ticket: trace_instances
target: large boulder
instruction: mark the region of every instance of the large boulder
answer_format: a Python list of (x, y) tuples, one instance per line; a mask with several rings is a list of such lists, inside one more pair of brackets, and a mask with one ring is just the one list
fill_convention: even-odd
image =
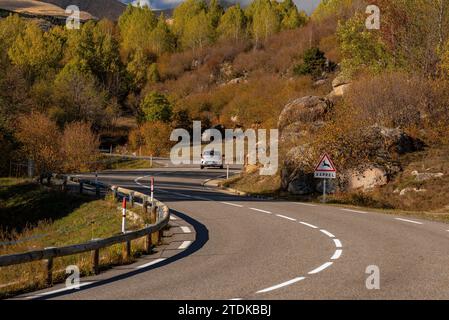
[[(336, 181), (330, 181), (327, 189), (329, 193), (340, 191), (344, 192), (357, 190), (364, 191), (369, 191), (386, 184), (398, 173), (402, 170), (400, 164), (397, 160), (398, 155), (419, 150), (424, 146), (420, 141), (413, 138), (400, 129), (388, 128), (377, 126), (372, 126), (362, 130), (358, 136), (363, 139), (358, 148), (363, 148), (360, 159), (355, 158), (347, 159), (345, 168), (338, 168), (338, 173)], [(306, 143), (292, 148), (285, 154), (282, 173), (282, 189), (297, 195), (305, 195), (323, 191), (321, 179), (314, 179), (313, 174), (314, 166), (318, 160), (319, 153)], [(347, 157), (353, 157), (359, 152), (355, 151)]]
[(345, 96), (350, 89), (351, 85), (351, 78), (343, 73), (340, 73), (332, 82), (333, 91), (326, 97), (331, 101), (336, 102)]
[(373, 190), (374, 188), (382, 186), (388, 184), (388, 175), (386, 169), (381, 167), (378, 167), (372, 164), (371, 164), (362, 169), (350, 169), (345, 172), (340, 179), (344, 181), (344, 186), (345, 191), (351, 191), (355, 190), (368, 191)]
[(325, 115), (332, 109), (332, 103), (327, 99), (322, 97), (314, 96), (307, 96), (295, 100), (287, 104), (282, 111), (279, 117), (278, 125), (278, 129), (281, 131), (288, 126), (295, 123), (312, 123), (317, 121), (321, 121), (325, 119)]

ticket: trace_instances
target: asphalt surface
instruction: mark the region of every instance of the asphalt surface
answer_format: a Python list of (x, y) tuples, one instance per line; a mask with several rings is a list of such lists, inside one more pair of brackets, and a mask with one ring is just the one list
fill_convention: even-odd
[[(99, 177), (101, 181), (148, 193), (150, 176), (154, 176), (156, 181), (155, 196), (170, 207), (174, 218), (171, 232), (179, 237), (169, 246), (177, 250), (165, 256), (147, 256), (130, 266), (116, 268), (96, 276), (82, 279), (85, 286), (78, 290), (67, 291), (60, 285), (23, 297), (46, 299), (258, 299), (449, 299), (449, 225), (416, 219), (370, 212), (356, 212), (330, 206), (240, 197), (203, 186), (205, 180), (225, 175), (225, 170), (201, 170), (193, 168), (165, 168), (151, 170), (102, 173)], [(366, 285), (369, 266), (376, 266), (379, 271), (379, 289), (368, 289)], [(145, 268), (138, 268), (143, 265), (150, 265)]]

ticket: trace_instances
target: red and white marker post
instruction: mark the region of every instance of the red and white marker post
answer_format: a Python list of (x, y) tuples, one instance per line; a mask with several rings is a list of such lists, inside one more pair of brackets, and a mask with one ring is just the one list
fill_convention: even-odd
[(150, 195), (150, 201), (153, 207), (154, 193), (154, 177), (151, 177), (150, 182), (151, 180), (151, 184), (150, 189), (151, 190)]
[(122, 210), (122, 233), (125, 233), (126, 231), (125, 226), (126, 228), (126, 197), (123, 197)]

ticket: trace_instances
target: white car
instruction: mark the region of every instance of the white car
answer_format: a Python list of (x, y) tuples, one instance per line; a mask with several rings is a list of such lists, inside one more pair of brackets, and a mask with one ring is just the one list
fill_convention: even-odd
[(221, 153), (217, 151), (211, 150), (209, 151), (204, 151), (202, 155), (201, 156), (201, 169), (203, 169), (207, 167), (218, 168), (223, 169), (223, 159)]

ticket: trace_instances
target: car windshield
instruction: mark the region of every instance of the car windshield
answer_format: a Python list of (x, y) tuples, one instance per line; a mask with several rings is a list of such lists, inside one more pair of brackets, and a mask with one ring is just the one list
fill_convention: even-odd
[(209, 157), (218, 157), (222, 154), (220, 152), (212, 150), (208, 151), (206, 151), (204, 152), (204, 156)]

